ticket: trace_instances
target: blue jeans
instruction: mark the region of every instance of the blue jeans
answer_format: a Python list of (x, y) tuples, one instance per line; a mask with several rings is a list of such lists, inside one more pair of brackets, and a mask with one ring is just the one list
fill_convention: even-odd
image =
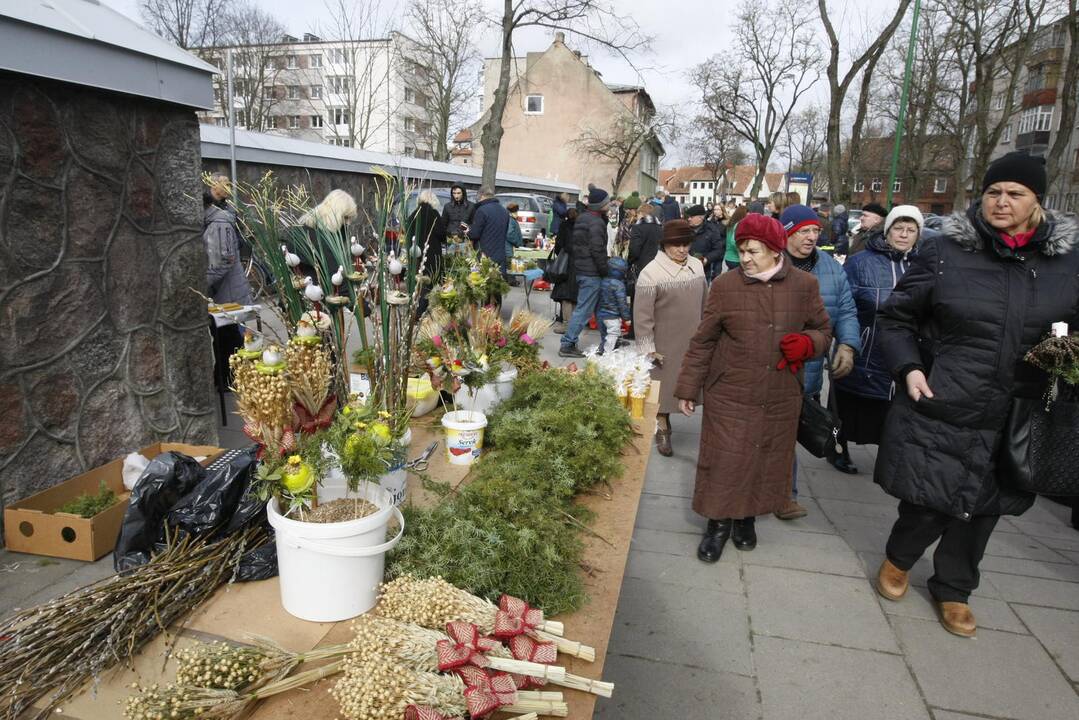
[(595, 311), (598, 303), (602, 278), (595, 276), (577, 276), (578, 294), (577, 303), (561, 341), (561, 348), (568, 348), (576, 345), (580, 334)]

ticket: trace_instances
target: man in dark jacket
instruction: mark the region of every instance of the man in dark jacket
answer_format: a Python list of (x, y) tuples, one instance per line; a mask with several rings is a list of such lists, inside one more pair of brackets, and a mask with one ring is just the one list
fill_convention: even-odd
[(697, 204), (690, 207), (686, 212), (686, 219), (693, 231), (694, 235), (690, 250), (691, 255), (700, 259), (704, 266), (706, 277), (709, 283), (722, 268), (722, 260), (726, 250), (726, 232), (724, 227), (720, 224), (705, 221), (706, 209), (701, 205)]
[(681, 209), (678, 202), (670, 195), (661, 190), (656, 193), (658, 198), (662, 199), (661, 207), (662, 213), (661, 221), (664, 222), (677, 219), (681, 219)]
[(467, 226), (472, 220), (475, 205), (467, 199), (467, 193), (461, 185), (455, 184), (451, 187), (451, 201), (443, 207), (442, 218), (446, 234), (450, 236), (463, 236), (467, 234)]
[(595, 311), (599, 296), (601, 281), (608, 271), (607, 243), (607, 221), (606, 212), (610, 202), (610, 195), (605, 191), (590, 184), (587, 199), (587, 211), (579, 216), (575, 224), (572, 248), (573, 262), (578, 285), (577, 303), (561, 342), (559, 355), (563, 357), (584, 357), (583, 353), (577, 348), (577, 341), (586, 324)]
[(481, 254), (489, 258), (501, 267), (504, 273), (507, 269), (506, 240), (510, 217), (509, 213), (494, 196), (493, 189), (482, 187), (473, 216), (473, 221), (468, 230), (468, 236)]
[(833, 255), (847, 255), (849, 248), (849, 241), (848, 237), (849, 229), (849, 216), (845, 207), (843, 204), (837, 204), (834, 208), (832, 215), (831, 226), (834, 249)]
[(557, 237), (562, 223), (566, 218), (568, 212), (569, 204), (568, 206), (569, 197), (567, 193), (560, 193), (553, 201), (551, 211), (551, 217), (549, 227), (549, 233), (550, 237)]

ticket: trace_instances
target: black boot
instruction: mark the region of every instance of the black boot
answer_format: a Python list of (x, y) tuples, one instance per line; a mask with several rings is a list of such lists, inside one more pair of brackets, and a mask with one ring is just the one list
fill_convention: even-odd
[(733, 521), (732, 539), (735, 546), (738, 550), (745, 551), (753, 550), (757, 544), (757, 537), (755, 531), (755, 516)]
[(709, 520), (705, 533), (698, 548), (698, 557), (702, 562), (714, 563), (719, 560), (725, 545), (731, 533), (732, 522), (729, 518), (722, 520)]
[(838, 470), (846, 474), (858, 474), (858, 469), (853, 463), (849, 455), (845, 451), (843, 454), (838, 456), (831, 461), (831, 464)]

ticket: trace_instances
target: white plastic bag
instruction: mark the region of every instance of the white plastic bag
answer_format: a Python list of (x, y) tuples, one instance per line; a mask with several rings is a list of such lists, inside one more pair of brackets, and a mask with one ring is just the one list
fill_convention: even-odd
[(132, 491), (148, 465), (150, 460), (138, 453), (130, 453), (125, 457), (122, 470), (122, 475), (124, 486), (128, 491)]

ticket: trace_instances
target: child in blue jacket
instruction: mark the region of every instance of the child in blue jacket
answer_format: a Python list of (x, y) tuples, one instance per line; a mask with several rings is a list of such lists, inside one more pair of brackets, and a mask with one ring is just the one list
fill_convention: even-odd
[(596, 312), (597, 325), (600, 333), (600, 343), (599, 354), (614, 350), (621, 336), (623, 321), (631, 320), (632, 316), (627, 297), (628, 295), (625, 280), (628, 267), (627, 263), (622, 257), (613, 257), (608, 260), (608, 272), (601, 282), (599, 300)]

